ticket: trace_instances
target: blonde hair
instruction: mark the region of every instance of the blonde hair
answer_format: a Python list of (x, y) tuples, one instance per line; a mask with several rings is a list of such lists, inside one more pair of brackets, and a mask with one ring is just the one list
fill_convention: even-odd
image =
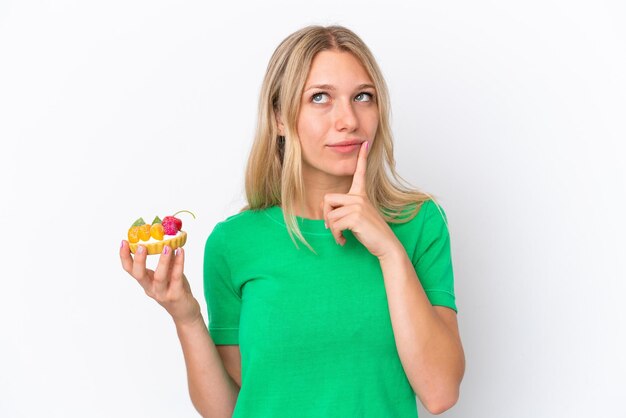
[[(245, 179), (245, 190), (248, 204), (241, 211), (262, 209), (277, 205), (282, 207), (288, 232), (294, 244), (299, 248), (294, 236), (315, 253), (300, 231), (294, 210), (295, 205), (304, 201), (305, 194), (302, 170), (301, 147), (296, 129), (303, 89), (313, 59), (319, 51), (332, 50), (351, 53), (359, 60), (372, 80), (376, 89), (379, 117), (379, 125), (368, 155), (366, 171), (366, 189), (368, 198), (387, 222), (396, 223), (408, 222), (417, 214), (423, 202), (434, 198), (428, 194), (402, 184), (406, 182), (396, 173), (390, 122), (390, 107), (388, 89), (374, 57), (363, 41), (353, 32), (343, 26), (308, 26), (293, 33), (281, 42), (270, 59), (260, 93), (257, 127), (247, 165)], [(280, 137), (276, 118), (279, 113), (284, 129), (284, 137)], [(416, 204), (406, 213), (407, 205)]]

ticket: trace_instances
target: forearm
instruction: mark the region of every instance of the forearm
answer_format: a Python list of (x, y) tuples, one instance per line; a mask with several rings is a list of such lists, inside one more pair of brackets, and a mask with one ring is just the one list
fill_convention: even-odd
[(422, 402), (431, 412), (444, 410), (453, 405), (456, 401), (465, 366), (462, 346), (456, 329), (451, 329), (442, 319), (430, 303), (415, 272), (414, 268), (402, 245), (379, 260), (384, 278), (393, 330), (400, 359), (412, 387)]
[(201, 315), (194, 322), (184, 325), (176, 323), (176, 328), (185, 359), (190, 397), (194, 406), (203, 417), (208, 418), (231, 417), (238, 397), (239, 388), (227, 372), (220, 356)]

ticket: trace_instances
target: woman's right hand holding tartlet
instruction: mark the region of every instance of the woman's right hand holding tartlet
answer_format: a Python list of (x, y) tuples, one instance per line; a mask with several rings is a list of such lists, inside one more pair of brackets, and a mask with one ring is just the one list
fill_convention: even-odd
[(140, 243), (133, 257), (130, 251), (129, 242), (123, 239), (120, 251), (120, 257), (124, 270), (137, 280), (148, 296), (156, 300), (173, 318), (181, 345), (187, 370), (189, 392), (192, 403), (198, 412), (204, 417), (231, 417), (239, 394), (239, 387), (225, 368), (224, 362), (213, 341), (203, 320), (199, 303), (193, 296), (187, 279), (183, 273), (185, 252), (181, 246), (174, 253), (169, 246), (165, 246), (159, 257), (158, 265), (154, 271), (146, 268), (147, 249)]
[(184, 250), (181, 246), (175, 253), (169, 246), (165, 246), (159, 257), (158, 265), (154, 271), (146, 268), (147, 252), (145, 246), (139, 245), (133, 259), (131, 254), (128, 241), (123, 240), (120, 250), (120, 256), (123, 269), (138, 281), (147, 295), (155, 300), (166, 309), (177, 325), (189, 324), (202, 317), (199, 303), (192, 294), (189, 283), (183, 272), (184, 268)]

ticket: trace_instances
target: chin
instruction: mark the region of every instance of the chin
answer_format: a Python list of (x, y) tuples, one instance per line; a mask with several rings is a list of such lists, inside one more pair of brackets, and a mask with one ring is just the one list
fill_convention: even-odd
[(356, 168), (356, 161), (344, 161), (344, 162), (330, 166), (325, 167), (315, 166), (310, 165), (305, 163), (305, 166), (309, 166), (306, 168), (315, 171), (321, 172), (327, 175), (337, 177), (352, 177)]
[(331, 175), (332, 175), (336, 177), (352, 177), (354, 174), (354, 170), (356, 169), (347, 169), (345, 170), (337, 170), (329, 172), (327, 173)]

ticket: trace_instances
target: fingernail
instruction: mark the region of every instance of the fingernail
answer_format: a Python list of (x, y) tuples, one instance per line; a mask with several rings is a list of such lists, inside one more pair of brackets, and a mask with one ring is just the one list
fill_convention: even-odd
[(369, 148), (369, 141), (366, 141), (366, 152)]
[(138, 246), (137, 249), (137, 253), (139, 254), (143, 254), (144, 250), (144, 247), (142, 246)]
[(168, 254), (168, 250), (169, 248), (168, 246), (164, 246), (162, 253), (165, 255)]
[(174, 253), (175, 256), (178, 256), (179, 252), (179, 251), (177, 248)]
[(328, 225), (326, 221), (324, 223), (325, 228), (328, 229)]
[(124, 243), (123, 239), (121, 242), (120, 249), (123, 248)]

